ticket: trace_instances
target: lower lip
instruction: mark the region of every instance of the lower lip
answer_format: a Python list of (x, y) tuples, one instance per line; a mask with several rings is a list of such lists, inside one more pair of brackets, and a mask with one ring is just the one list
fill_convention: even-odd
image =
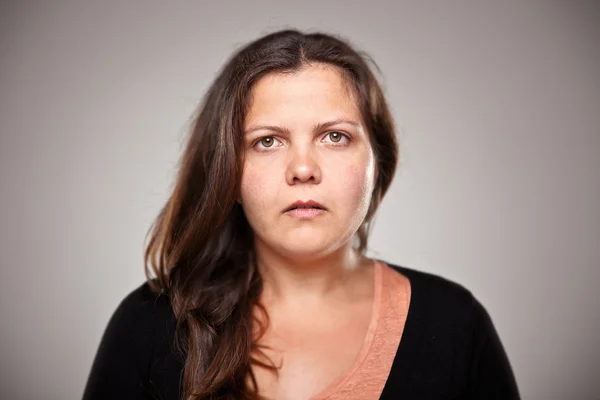
[(303, 219), (309, 219), (314, 218), (320, 215), (326, 211), (322, 209), (310, 208), (297, 208), (284, 213), (286, 214), (293, 217)]

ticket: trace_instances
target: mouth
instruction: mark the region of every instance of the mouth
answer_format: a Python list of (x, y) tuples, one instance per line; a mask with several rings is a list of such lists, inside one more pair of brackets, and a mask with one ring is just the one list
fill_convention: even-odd
[(317, 217), (326, 212), (324, 209), (313, 207), (298, 207), (285, 212), (284, 215), (294, 218), (305, 220), (312, 219)]
[(313, 200), (303, 201), (299, 200), (293, 203), (284, 210), (284, 214), (285, 213), (295, 210), (301, 210), (305, 209), (310, 210), (318, 210), (325, 211), (327, 210), (324, 206), (317, 202)]

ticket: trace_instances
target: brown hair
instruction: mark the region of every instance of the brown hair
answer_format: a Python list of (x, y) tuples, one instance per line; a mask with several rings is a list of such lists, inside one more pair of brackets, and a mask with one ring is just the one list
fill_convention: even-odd
[(368, 65), (372, 60), (354, 49), (343, 39), (321, 33), (305, 34), (295, 30), (284, 30), (269, 34), (250, 43), (236, 52), (225, 65), (206, 93), (197, 115), (183, 155), (173, 191), (148, 233), (149, 239), (145, 253), (146, 276), (153, 290), (167, 294), (177, 319), (176, 346), (185, 361), (182, 392), (185, 399), (223, 398), (228, 399), (258, 399), (257, 388), (251, 365), (275, 369), (272, 364), (265, 363), (254, 357), (255, 352), (263, 354), (255, 342), (253, 323), (259, 323), (261, 336), (267, 326), (252, 316), (256, 306), (266, 315), (266, 310), (259, 303), (262, 281), (256, 266), (252, 231), (237, 200), (239, 192), (243, 162), (243, 125), (253, 83), (267, 73), (296, 71), (312, 62), (334, 65), (344, 74), (353, 88), (370, 137), (378, 172), (369, 210), (357, 233), (360, 253), (366, 250), (370, 222), (394, 175), (398, 154), (394, 125), (381, 88)]

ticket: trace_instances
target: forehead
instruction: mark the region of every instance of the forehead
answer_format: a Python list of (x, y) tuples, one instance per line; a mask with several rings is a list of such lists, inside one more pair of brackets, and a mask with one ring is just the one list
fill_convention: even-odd
[(247, 124), (263, 119), (269, 119), (296, 120), (305, 119), (313, 121), (334, 114), (338, 117), (344, 117), (360, 119), (360, 112), (357, 104), (355, 92), (349, 81), (337, 67), (324, 64), (312, 64), (297, 71), (284, 73), (280, 72), (269, 73), (257, 81), (252, 87), (248, 111), (245, 120)]

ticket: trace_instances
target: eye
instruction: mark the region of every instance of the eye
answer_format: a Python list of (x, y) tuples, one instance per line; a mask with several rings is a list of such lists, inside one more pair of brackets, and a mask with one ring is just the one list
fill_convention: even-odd
[(260, 143), (265, 147), (269, 148), (270, 147), (274, 144), (274, 138), (272, 137), (264, 137), (259, 140), (258, 143)]
[(346, 135), (340, 132), (336, 131), (332, 131), (332, 132), (327, 133), (326, 138), (327, 136), (329, 137), (331, 142), (334, 143), (339, 143), (343, 141), (344, 138), (348, 141), (351, 139)]
[(256, 140), (252, 145), (251, 147), (256, 148), (258, 152), (259, 151), (271, 151), (268, 149), (274, 148), (274, 144), (278, 139), (272, 136), (266, 136)]

